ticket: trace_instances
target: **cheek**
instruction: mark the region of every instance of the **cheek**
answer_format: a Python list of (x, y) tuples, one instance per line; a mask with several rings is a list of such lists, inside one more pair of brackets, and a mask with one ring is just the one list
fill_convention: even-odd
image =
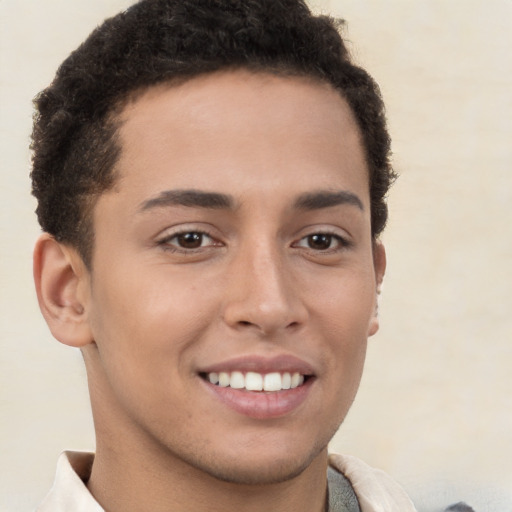
[(112, 273), (106, 278), (98, 281), (94, 289), (93, 304), (90, 321), (94, 337), (107, 371), (115, 372), (123, 382), (127, 373), (138, 379), (140, 385), (150, 386), (149, 376), (161, 373), (166, 376), (180, 372), (186, 361), (188, 347), (201, 338), (201, 334), (208, 326), (212, 308), (193, 286), (171, 286), (167, 283), (177, 284), (175, 280), (156, 279), (154, 276), (139, 274), (137, 278), (123, 279), (120, 273)]
[(373, 321), (375, 308), (375, 286), (373, 280), (373, 275), (363, 274), (361, 278), (346, 277), (331, 281), (310, 305), (311, 319), (317, 330), (323, 333), (325, 358), (327, 358), (326, 363), (331, 370), (334, 379), (343, 381), (341, 385), (346, 386), (354, 393), (357, 388), (365, 360), (368, 334)]
[(322, 318), (325, 326), (329, 330), (329, 334), (333, 336), (339, 335), (345, 339), (350, 339), (349, 332), (358, 340), (360, 336), (367, 337), (368, 329), (375, 312), (376, 288), (373, 273), (362, 271), (358, 273), (349, 273), (324, 280), (323, 285), (314, 291), (310, 299), (310, 310), (316, 318)]
[[(186, 384), (190, 378), (191, 359), (193, 351), (188, 349), (202, 336), (207, 326), (198, 311), (205, 310), (197, 301), (185, 300), (183, 294), (175, 294), (160, 287), (145, 286), (142, 278), (130, 286), (113, 279), (96, 289), (94, 314), (91, 320), (100, 358), (101, 371), (106, 377), (108, 391), (126, 414), (132, 418), (153, 417), (156, 424), (160, 415), (154, 412), (168, 410), (170, 403), (175, 404), (182, 400), (186, 403), (189, 392)], [(186, 414), (187, 408), (173, 408), (173, 415)]]

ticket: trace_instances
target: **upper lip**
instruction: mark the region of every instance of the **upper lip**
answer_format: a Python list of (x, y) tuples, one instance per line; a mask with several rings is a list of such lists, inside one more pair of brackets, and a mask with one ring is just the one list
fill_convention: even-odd
[(256, 355), (241, 356), (200, 368), (199, 373), (213, 373), (239, 371), (244, 372), (270, 373), (275, 372), (283, 373), (287, 372), (292, 373), (299, 373), (303, 375), (314, 375), (314, 369), (307, 363), (298, 357), (286, 354), (272, 357), (268, 357)]

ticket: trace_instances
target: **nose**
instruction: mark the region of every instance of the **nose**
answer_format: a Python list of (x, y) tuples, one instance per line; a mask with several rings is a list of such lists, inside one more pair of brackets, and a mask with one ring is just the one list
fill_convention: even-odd
[(266, 243), (251, 246), (237, 255), (230, 268), (229, 283), (226, 289), (226, 299), (223, 313), (224, 321), (232, 328), (239, 330), (251, 330), (263, 336), (271, 336), (303, 325), (307, 317), (307, 309), (302, 301), (291, 267), (292, 262), (276, 247), (272, 247), (271, 243)]

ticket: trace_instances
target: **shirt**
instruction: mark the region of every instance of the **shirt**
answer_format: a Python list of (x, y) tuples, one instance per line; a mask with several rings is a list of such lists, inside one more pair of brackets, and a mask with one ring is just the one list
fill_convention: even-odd
[[(329, 512), (352, 512), (358, 504), (360, 512), (417, 512), (413, 504), (404, 491), (384, 472), (372, 468), (355, 457), (342, 455), (329, 455), (328, 486)], [(48, 495), (36, 510), (36, 512), (105, 512), (88, 490), (85, 483), (89, 478), (95, 454), (82, 452), (64, 452), (59, 458), (57, 466), (55, 481)], [(357, 504), (353, 499), (354, 494), (357, 498)]]

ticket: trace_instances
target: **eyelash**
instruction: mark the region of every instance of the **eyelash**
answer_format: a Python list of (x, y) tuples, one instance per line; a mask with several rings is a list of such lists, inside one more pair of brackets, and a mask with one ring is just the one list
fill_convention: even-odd
[[(329, 254), (339, 252), (352, 246), (351, 242), (337, 233), (332, 232), (327, 230), (321, 230), (323, 231), (314, 232), (302, 237), (299, 241), (294, 244), (295, 247), (303, 247), (316, 253), (320, 253)], [(330, 239), (331, 244), (333, 240), (337, 242), (337, 247), (329, 247), (325, 249), (315, 249), (311, 247), (307, 246), (303, 246), (299, 245), (303, 240), (307, 244), (311, 238), (316, 236), (327, 237), (331, 238)]]
[[(190, 229), (170, 234), (161, 239), (157, 242), (165, 251), (181, 253), (185, 254), (194, 253), (212, 246), (219, 246), (222, 244), (216, 241), (212, 235), (203, 230), (196, 230)], [(171, 241), (188, 235), (198, 235), (200, 238), (200, 243), (202, 244), (205, 238), (209, 238), (213, 242), (206, 246), (200, 245), (199, 247), (186, 248), (171, 244)]]
[[(216, 241), (212, 235), (206, 231), (198, 230), (184, 230), (179, 232), (173, 233), (165, 237), (158, 241), (158, 245), (162, 247), (165, 251), (176, 252), (186, 254), (195, 253), (208, 248), (222, 245), (221, 242)], [(326, 230), (311, 233), (301, 238), (296, 242), (291, 247), (302, 248), (318, 253), (329, 254), (339, 252), (352, 246), (350, 241), (336, 233)], [(199, 247), (181, 247), (177, 245), (172, 245), (171, 241), (188, 235), (196, 235), (198, 239)], [(328, 237), (330, 246), (333, 240), (337, 243), (337, 247), (327, 247), (326, 249), (309, 247), (312, 237)], [(205, 246), (202, 245), (206, 237), (212, 242)], [(302, 245), (301, 242), (305, 242), (306, 245)]]

